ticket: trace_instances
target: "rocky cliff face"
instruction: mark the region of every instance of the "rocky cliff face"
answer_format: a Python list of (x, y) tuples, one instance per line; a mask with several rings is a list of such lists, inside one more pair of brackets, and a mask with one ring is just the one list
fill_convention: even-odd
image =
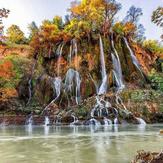
[[(89, 42), (86, 40), (73, 40), (67, 43), (61, 42), (55, 45), (53, 51), (46, 53), (46, 50), (40, 54), (35, 55), (35, 60), (31, 56), (31, 51), (28, 49), (23, 49), (0, 47), (2, 61), (0, 66), (3, 66), (8, 61), (13, 66), (8, 66), (5, 75), (0, 72), (1, 89), (0, 104), (1, 112), (6, 112), (6, 110), (12, 114), (18, 113), (25, 114), (29, 113), (33, 110), (35, 114), (39, 114), (46, 108), (54, 114), (58, 113), (58, 110), (77, 108), (82, 108), (82, 114), (86, 117), (95, 104), (91, 102), (90, 97), (111, 92), (117, 95), (117, 92), (124, 101), (124, 103), (129, 110), (137, 116), (145, 117), (146, 121), (153, 121), (148, 117), (148, 113), (161, 112), (162, 106), (158, 99), (162, 100), (163, 96), (158, 92), (159, 96), (151, 95), (146, 95), (147, 91), (141, 92), (142, 98), (148, 96), (146, 100), (134, 101), (131, 97), (136, 88), (138, 93), (143, 89), (152, 91), (149, 83), (148, 75), (153, 67), (154, 67), (157, 56), (144, 50), (141, 46), (126, 39), (115, 36), (108, 38), (101, 37)], [(73, 111), (80, 110), (81, 109), (77, 109)], [(154, 100), (151, 98), (157, 98)], [(86, 107), (88, 105), (91, 107)]]

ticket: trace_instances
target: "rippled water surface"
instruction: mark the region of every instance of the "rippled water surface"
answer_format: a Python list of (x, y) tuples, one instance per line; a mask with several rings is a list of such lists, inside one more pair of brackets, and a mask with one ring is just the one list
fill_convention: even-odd
[(0, 127), (0, 163), (126, 163), (130, 162), (136, 153), (136, 151), (143, 149), (147, 150), (156, 151), (163, 149), (163, 136), (159, 135), (159, 130), (163, 129), (163, 125), (154, 125), (140, 126), (132, 125), (134, 126), (127, 125), (125, 126), (118, 126), (106, 127), (102, 126), (98, 127), (93, 126), (81, 127), (73, 126), (69, 127), (53, 126), (51, 127), (35, 126), (31, 128), (23, 126), (19, 127)]

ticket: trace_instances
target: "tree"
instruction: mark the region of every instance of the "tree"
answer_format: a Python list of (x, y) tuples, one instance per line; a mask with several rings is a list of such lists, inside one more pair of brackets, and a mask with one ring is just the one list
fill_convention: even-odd
[[(131, 29), (134, 29), (132, 30), (131, 30), (127, 33), (131, 36), (132, 34), (133, 39), (135, 39), (140, 42), (144, 40), (145, 39), (144, 32), (145, 34), (145, 29), (143, 25), (138, 23), (138, 22), (140, 18), (143, 14), (143, 13), (141, 8), (136, 8), (135, 6), (131, 6), (127, 12), (127, 14), (124, 20), (124, 23), (127, 24), (129, 23), (131, 27), (131, 24), (134, 24), (132, 25), (136, 27)], [(131, 31), (131, 35), (130, 33)]]
[(161, 54), (163, 53), (163, 46), (156, 40), (147, 40), (143, 42), (143, 47), (152, 52), (152, 53)]
[(154, 12), (153, 10), (152, 18), (152, 22), (156, 24), (158, 26), (163, 27), (163, 7), (158, 7)]
[[(154, 12), (153, 10), (152, 19), (153, 24), (154, 23), (158, 26), (163, 27), (163, 7), (158, 7)], [(161, 37), (163, 40), (163, 35)]]
[(29, 37), (30, 42), (31, 41), (33, 37), (37, 34), (39, 30), (35, 22), (34, 21), (30, 24), (29, 24), (28, 28), (30, 32)]
[(62, 17), (58, 16), (55, 16), (53, 19), (53, 24), (57, 25), (57, 27), (61, 30), (63, 28), (63, 24)]
[(125, 19), (126, 22), (130, 22), (136, 24), (137, 24), (138, 20), (139, 21), (141, 15), (142, 17), (143, 13), (141, 8), (136, 8), (135, 6), (131, 6), (127, 12), (127, 14), (125, 18)]
[(10, 10), (3, 8), (1, 9), (0, 10), (0, 36), (2, 36), (4, 26), (3, 28), (2, 18), (3, 20), (3, 18), (7, 18), (10, 12)]
[[(88, 26), (90, 29), (90, 35), (94, 33), (98, 33), (97, 34), (101, 33), (105, 35), (107, 35), (110, 31), (110, 29), (114, 21), (114, 17), (121, 7), (121, 5), (114, 0), (82, 0), (81, 2), (77, 1), (74, 1), (71, 6), (70, 10), (71, 14), (70, 18), (72, 20), (76, 19), (80, 24), (84, 24), (86, 25), (86, 29), (88, 32)], [(78, 28), (75, 30), (79, 30), (79, 26), (77, 25)], [(89, 37), (88, 33), (86, 32), (88, 36)], [(81, 26), (82, 28), (84, 27), (82, 26)]]
[(7, 37), (9, 42), (13, 43), (17, 43), (18, 44), (23, 43), (24, 39), (25, 41), (24, 33), (20, 30), (19, 26), (15, 25), (11, 25), (7, 30)]

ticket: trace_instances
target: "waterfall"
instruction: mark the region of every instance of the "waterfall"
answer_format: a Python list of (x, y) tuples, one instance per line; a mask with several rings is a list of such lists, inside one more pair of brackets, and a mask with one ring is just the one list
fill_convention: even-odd
[(116, 77), (116, 81), (118, 88), (118, 90), (121, 90), (125, 87), (123, 83), (122, 70), (120, 61), (119, 56), (116, 49), (115, 48), (113, 38), (111, 38), (111, 42), (113, 50), (114, 50), (114, 55), (112, 52), (111, 54), (113, 65), (114, 70), (114, 74)]
[(146, 122), (141, 118), (136, 118), (139, 124), (142, 125), (146, 125)]
[(81, 99), (80, 98), (80, 88), (81, 80), (79, 72), (74, 70), (75, 69), (69, 69), (66, 74), (65, 82), (66, 90), (67, 91), (72, 93), (74, 87), (75, 89), (75, 98), (76, 104), (79, 104)]
[(124, 36), (124, 40), (127, 47), (130, 53), (131, 58), (133, 63), (139, 71), (141, 74), (144, 79), (143, 71), (142, 73), (141, 67), (137, 59), (129, 45), (129, 44), (126, 38)]
[(73, 114), (70, 116), (73, 118), (73, 122), (69, 124), (72, 125), (70, 126), (76, 125), (74, 124), (78, 122), (78, 118)]
[(56, 77), (53, 82), (55, 91), (56, 93), (56, 97), (47, 105), (43, 111), (43, 112), (47, 110), (49, 106), (57, 100), (60, 95), (61, 87), (62, 81), (60, 77)]
[(101, 69), (102, 83), (99, 89), (98, 94), (103, 94), (107, 92), (107, 77), (105, 63), (104, 53), (102, 40), (101, 35), (99, 39), (100, 49), (100, 55)]
[(118, 59), (114, 56), (115, 55), (111, 53), (112, 60), (113, 64), (113, 69), (114, 67), (113, 74), (115, 78), (116, 84), (116, 85), (118, 88), (118, 90), (121, 90), (125, 87), (122, 80), (122, 72), (121, 67), (118, 67), (122, 65), (119, 65)]
[(91, 118), (89, 121), (89, 125), (93, 125), (97, 126), (101, 125), (99, 121), (98, 122), (95, 118)]
[(118, 124), (118, 119), (117, 116), (114, 120), (114, 124)]
[(32, 76), (33, 76), (36, 64), (37, 61), (35, 61), (32, 67), (30, 78), (28, 81), (28, 87), (29, 97), (26, 105), (28, 105), (30, 103), (32, 96)]
[[(96, 97), (96, 104), (92, 110), (91, 109), (90, 116), (93, 118), (95, 115), (95, 111), (97, 113), (99, 117), (106, 116), (108, 116), (109, 112), (108, 113), (108, 108), (111, 107), (111, 103), (107, 101), (106, 101), (101, 98), (97, 96)], [(105, 114), (103, 114), (104, 112), (105, 110)]]
[(107, 126), (112, 125), (112, 121), (111, 120), (106, 118), (105, 116), (104, 118), (103, 122), (104, 120), (104, 125)]
[(118, 105), (122, 105), (124, 109), (124, 110), (128, 111), (121, 98), (120, 99), (120, 95), (119, 97), (117, 93), (116, 95), (116, 102)]
[(50, 120), (48, 116), (45, 116), (44, 126), (48, 126), (50, 124)]
[(60, 96), (61, 88), (62, 81), (61, 77), (56, 77), (53, 82), (56, 95), (56, 97), (53, 101), (53, 102), (56, 101), (59, 96)]
[(57, 70), (57, 74), (59, 77), (60, 73), (60, 65), (62, 54), (63, 49), (64, 45), (65, 44), (60, 44), (57, 50), (57, 54), (59, 55), (58, 58)]
[(33, 122), (33, 115), (31, 113), (27, 118), (27, 119), (25, 124), (29, 126), (32, 126)]
[(74, 52), (76, 57), (78, 53), (77, 43), (76, 39), (74, 39), (72, 40), (73, 48), (73, 54)]
[(72, 57), (72, 44), (70, 45), (69, 56), (69, 62), (71, 65)]
[(56, 117), (55, 125), (56, 123), (57, 125), (62, 123), (61, 122), (62, 117), (58, 114)]

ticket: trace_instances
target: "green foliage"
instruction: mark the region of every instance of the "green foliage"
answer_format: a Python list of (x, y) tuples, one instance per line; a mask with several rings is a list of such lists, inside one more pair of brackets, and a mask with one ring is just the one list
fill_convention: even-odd
[(124, 25), (120, 22), (116, 23), (113, 27), (113, 31), (118, 34), (120, 35), (124, 35)]
[[(154, 12), (153, 10), (152, 18), (152, 22), (156, 24), (158, 26), (163, 27), (163, 7), (161, 7), (159, 6)], [(163, 40), (163, 33), (161, 37)]]
[(156, 24), (158, 26), (163, 27), (163, 7), (161, 7), (159, 6), (154, 12), (153, 10), (152, 18), (152, 22)]
[(58, 29), (60, 29), (60, 31), (63, 27), (63, 24), (62, 17), (58, 16), (55, 16), (53, 19), (53, 24), (57, 25)]
[(9, 42), (14, 43), (21, 44), (19, 43), (24, 43), (25, 42), (25, 38), (24, 33), (20, 30), (19, 26), (15, 25), (11, 25), (7, 30), (7, 37)]
[(29, 59), (16, 55), (18, 54), (13, 53), (12, 54), (8, 56), (3, 59), (0, 64), (1, 64), (6, 61), (11, 61), (11, 62), (13, 65), (12, 71), (13, 75), (10, 79), (4, 78), (6, 77), (1, 77), (0, 80), (0, 86), (4, 88), (16, 88), (16, 87), (21, 79), (24, 75), (24, 72), (25, 74), (27, 70), (28, 72), (28, 68), (27, 68), (30, 62)]
[(149, 75), (149, 79), (151, 80), (151, 85), (153, 89), (159, 90), (163, 91), (163, 74), (162, 73), (158, 73), (153, 69)]
[(158, 41), (154, 40), (147, 40), (143, 42), (143, 47), (145, 48), (153, 53), (163, 54), (163, 47)]

